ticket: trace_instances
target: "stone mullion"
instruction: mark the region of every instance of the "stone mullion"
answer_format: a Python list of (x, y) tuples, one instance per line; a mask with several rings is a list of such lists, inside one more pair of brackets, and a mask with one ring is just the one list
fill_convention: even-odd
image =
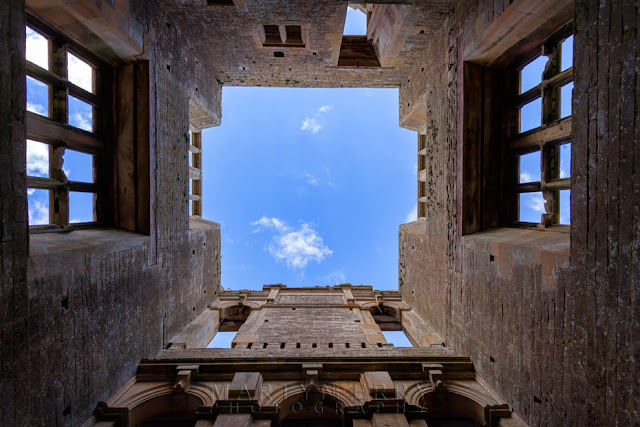
[[(559, 222), (559, 191), (547, 189), (547, 183), (559, 177), (559, 149), (555, 146), (543, 142), (540, 147), (541, 159), (541, 188), (543, 197), (545, 200), (545, 209), (546, 213), (542, 215), (540, 227), (545, 227)], [(545, 126), (560, 118), (559, 93), (560, 89), (548, 84), (542, 84), (542, 125)], [(551, 40), (544, 44), (542, 54), (549, 57), (542, 78), (543, 82), (547, 81), (559, 73), (560, 63), (559, 65), (558, 45), (557, 41)]]
[[(69, 223), (69, 192), (67, 188), (57, 189), (50, 191), (50, 223), (66, 227)], [(50, 94), (50, 117), (55, 121), (64, 124), (68, 124), (68, 87), (64, 84), (53, 85)], [(65, 82), (68, 76), (67, 71), (67, 48), (66, 43), (60, 40), (52, 40), (52, 53), (50, 61), (50, 67), (52, 72), (62, 78)], [(49, 167), (50, 177), (65, 183), (68, 181), (66, 175), (63, 170), (63, 158), (65, 150), (64, 146), (50, 146)]]

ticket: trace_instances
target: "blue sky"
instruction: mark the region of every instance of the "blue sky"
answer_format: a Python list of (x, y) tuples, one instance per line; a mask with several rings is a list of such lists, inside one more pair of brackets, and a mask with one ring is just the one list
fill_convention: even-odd
[(283, 283), (289, 286), (323, 286), (347, 282), (374, 286), (379, 289), (397, 289), (398, 225), (415, 218), (416, 194), (416, 133), (398, 126), (398, 89), (312, 89), (223, 87), (223, 125), (203, 131), (203, 217), (221, 223), (222, 237), (222, 282), (224, 287), (234, 289), (260, 289), (263, 284)]

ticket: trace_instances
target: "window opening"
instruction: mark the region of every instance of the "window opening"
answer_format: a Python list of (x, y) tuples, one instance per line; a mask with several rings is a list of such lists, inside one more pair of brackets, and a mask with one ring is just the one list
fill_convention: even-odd
[(202, 136), (202, 132), (194, 132), (190, 131), (189, 134), (190, 141), (189, 148), (189, 181), (190, 185), (189, 190), (189, 214), (195, 216), (202, 217)]
[(509, 142), (518, 167), (515, 188), (515, 223), (537, 224), (540, 229), (557, 224), (569, 225), (570, 175), (570, 149), (573, 79), (573, 37), (571, 33), (571, 24), (568, 24), (541, 44), (527, 62), (522, 66), (516, 68), (518, 85), (515, 97), (515, 115), (517, 135)]
[(301, 48), (305, 47), (305, 43), (303, 33), (303, 28), (301, 25), (267, 24), (261, 26), (262, 32), (263, 47), (282, 47)]
[(26, 28), (27, 136), (27, 192), (29, 208), (29, 222), (32, 232), (70, 230), (82, 223), (82, 228), (99, 226), (101, 213), (96, 212), (96, 201), (102, 187), (96, 158), (104, 158), (105, 151), (104, 142), (100, 136), (99, 115), (103, 108), (97, 71), (100, 62), (89, 53), (28, 15)]
[(212, 341), (208, 344), (206, 348), (232, 348), (232, 342), (238, 332), (217, 332)]
[(350, 6), (347, 9), (347, 11), (344, 28), (343, 35), (366, 35), (367, 31), (367, 15), (360, 10), (354, 7)]
[(387, 342), (392, 344), (396, 347), (413, 347), (413, 346), (407, 337), (403, 330), (399, 331), (384, 331), (382, 332)]

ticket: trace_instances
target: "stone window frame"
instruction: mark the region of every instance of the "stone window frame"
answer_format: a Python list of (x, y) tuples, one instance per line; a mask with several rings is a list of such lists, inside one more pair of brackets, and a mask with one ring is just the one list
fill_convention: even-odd
[[(505, 121), (510, 124), (506, 132), (507, 149), (508, 153), (504, 167), (508, 191), (505, 208), (508, 213), (508, 219), (512, 226), (518, 227), (544, 229), (552, 227), (556, 231), (569, 231), (571, 225), (559, 224), (560, 190), (571, 190), (571, 177), (560, 178), (560, 146), (572, 143), (571, 129), (572, 115), (561, 118), (560, 109), (560, 92), (562, 87), (573, 82), (573, 66), (561, 71), (561, 44), (573, 34), (573, 22), (569, 22), (509, 67), (509, 81), (512, 102), (511, 107), (506, 113)], [(545, 213), (541, 214), (541, 220), (537, 223), (519, 222), (519, 198), (522, 193), (541, 192), (545, 201)], [(549, 57), (538, 85), (520, 94), (521, 80), (521, 70), (533, 61), (542, 56)], [(519, 183), (520, 172), (519, 156), (535, 152), (540, 152), (540, 181), (525, 183)], [(537, 99), (542, 99), (541, 123), (539, 127), (520, 133), (520, 108)]]
[[(26, 112), (26, 139), (46, 144), (49, 148), (49, 178), (27, 176), (27, 189), (41, 189), (49, 191), (49, 224), (29, 226), (30, 234), (65, 231), (101, 227), (107, 222), (103, 208), (106, 204), (107, 195), (103, 164), (108, 154), (106, 141), (102, 134), (106, 127), (104, 122), (105, 114), (109, 108), (108, 101), (103, 95), (110, 80), (107, 71), (108, 65), (89, 51), (31, 15), (27, 13), (25, 27), (31, 28), (48, 40), (49, 71), (26, 59), (26, 75), (47, 85), (49, 110), (47, 118), (32, 112)], [(64, 153), (67, 148), (93, 156), (93, 183), (68, 181), (63, 170)], [(71, 191), (93, 194), (93, 222), (69, 223), (69, 195)], [(68, 80), (68, 51), (89, 65), (93, 68), (93, 92), (86, 91)], [(86, 131), (69, 125), (69, 95), (92, 106), (92, 132)]]
[(191, 159), (191, 163), (189, 166), (189, 178), (191, 185), (190, 184), (189, 200), (191, 211), (190, 216), (202, 218), (202, 180), (203, 176), (202, 169), (202, 130), (190, 125), (189, 155)]

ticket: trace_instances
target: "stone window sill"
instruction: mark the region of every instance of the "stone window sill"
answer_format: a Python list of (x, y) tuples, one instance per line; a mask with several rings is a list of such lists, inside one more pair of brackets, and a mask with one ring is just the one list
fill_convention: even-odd
[(561, 231), (557, 232), (553, 231), (542, 232), (536, 230), (513, 228), (498, 228), (463, 236), (462, 241), (463, 248), (486, 253), (492, 263), (495, 262), (499, 276), (506, 279), (511, 279), (514, 266), (519, 265), (534, 267), (538, 265), (542, 266), (543, 282), (547, 287), (554, 287), (557, 269), (569, 267), (570, 247), (570, 234)]

